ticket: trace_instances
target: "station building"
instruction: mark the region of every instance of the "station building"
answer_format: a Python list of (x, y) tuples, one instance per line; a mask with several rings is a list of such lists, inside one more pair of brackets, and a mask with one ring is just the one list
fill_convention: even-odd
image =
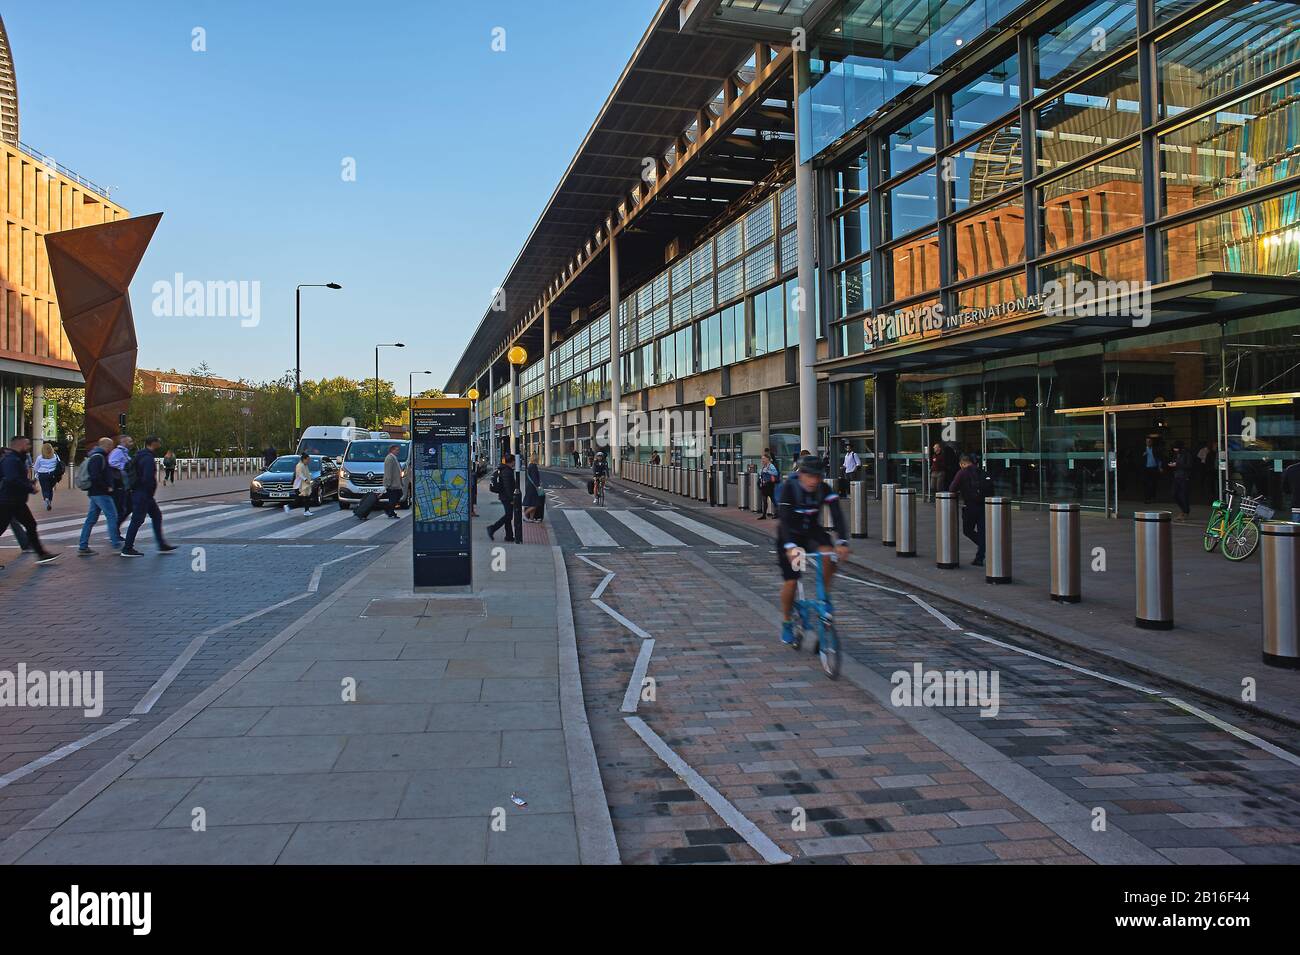
[[(130, 214), (110, 199), (106, 190), (20, 141), (17, 85), (8, 37), (0, 20), (0, 192), (0, 208), (5, 222), (0, 230), (0, 442), (6, 443), (17, 433), (43, 438), (44, 399), (46, 388), (83, 388), (84, 379), (62, 326), (43, 239), (45, 234), (116, 220)], [(23, 398), (26, 391), (33, 397), (30, 403)]]
[[(446, 387), (453, 393), (476, 388), (479, 447), (492, 454), (508, 443), (513, 422), (524, 453), (558, 463), (599, 445), (618, 459), (717, 464), (733, 476), (770, 447), (786, 469), (800, 447), (817, 448), (836, 462), (847, 443), (864, 458), (866, 480), (929, 489), (930, 451), (936, 442), (979, 456), (1002, 493), (1028, 508), (1063, 500), (1109, 515), (1128, 513), (1147, 496), (1148, 442), (1167, 482), (1167, 459), (1179, 441), (1194, 455), (1194, 503), (1204, 503), (1234, 482), (1285, 506), (1281, 472), (1300, 457), (1300, 4), (1281, 0), (975, 0), (668, 0), (659, 8), (470, 340)], [(639, 426), (601, 427), (615, 406), (645, 417)], [(508, 360), (516, 345), (527, 355), (519, 367)]]

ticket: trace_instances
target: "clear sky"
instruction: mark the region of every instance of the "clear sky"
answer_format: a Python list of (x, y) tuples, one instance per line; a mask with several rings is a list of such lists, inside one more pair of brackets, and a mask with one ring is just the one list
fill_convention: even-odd
[[(165, 216), (131, 288), (142, 366), (186, 371), (204, 361), (221, 377), (274, 379), (293, 365), (294, 285), (338, 281), (343, 291), (303, 290), (303, 375), (371, 376), (376, 342), (404, 341), (406, 350), (384, 350), (380, 375), (406, 388), (408, 371), (433, 370), (425, 385), (441, 386), (654, 13), (659, 0), (402, 0), (362, 3), (339, 0), (18, 0), (1, 9), (16, 62), (21, 139), (86, 178), (113, 189), (112, 197), (135, 214), (163, 211)], [(191, 281), (260, 283), (260, 319), (155, 316), (153, 284), (178, 274)], [(195, 27), (205, 30), (206, 52), (193, 51)], [(505, 52), (493, 52), (493, 30), (504, 29)], [(355, 182), (343, 178), (347, 158), (355, 159)]]

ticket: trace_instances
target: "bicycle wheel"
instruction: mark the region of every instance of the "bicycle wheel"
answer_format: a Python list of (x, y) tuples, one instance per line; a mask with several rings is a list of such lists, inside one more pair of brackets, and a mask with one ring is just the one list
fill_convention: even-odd
[(818, 617), (818, 654), (823, 669), (829, 678), (836, 679), (840, 673), (841, 661), (840, 646), (832, 618), (828, 615)]
[(1219, 543), (1222, 523), (1222, 512), (1216, 508), (1212, 512), (1205, 530), (1203, 540), (1204, 550), (1208, 553), (1213, 552)]
[(1225, 535), (1223, 542), (1223, 555), (1229, 560), (1238, 561), (1248, 558), (1255, 550), (1258, 545), (1259, 537), (1259, 527), (1253, 520), (1241, 520), (1230, 528)]

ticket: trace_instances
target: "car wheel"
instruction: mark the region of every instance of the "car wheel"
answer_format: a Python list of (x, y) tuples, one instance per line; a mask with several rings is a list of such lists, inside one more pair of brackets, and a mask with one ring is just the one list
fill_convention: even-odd
[(339, 499), (337, 503), (340, 510), (346, 510), (350, 509), (350, 504), (341, 499)]
[(262, 507), (264, 502), (256, 500), (252, 500), (251, 503), (253, 507)]

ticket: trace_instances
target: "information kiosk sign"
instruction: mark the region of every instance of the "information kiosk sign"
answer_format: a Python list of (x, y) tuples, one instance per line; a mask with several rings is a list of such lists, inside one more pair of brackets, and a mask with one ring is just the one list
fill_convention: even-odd
[(414, 399), (412, 403), (413, 531), (412, 539), (415, 588), (472, 585), (471, 508), (472, 463), (470, 456), (470, 399), (441, 398), (437, 399)]

